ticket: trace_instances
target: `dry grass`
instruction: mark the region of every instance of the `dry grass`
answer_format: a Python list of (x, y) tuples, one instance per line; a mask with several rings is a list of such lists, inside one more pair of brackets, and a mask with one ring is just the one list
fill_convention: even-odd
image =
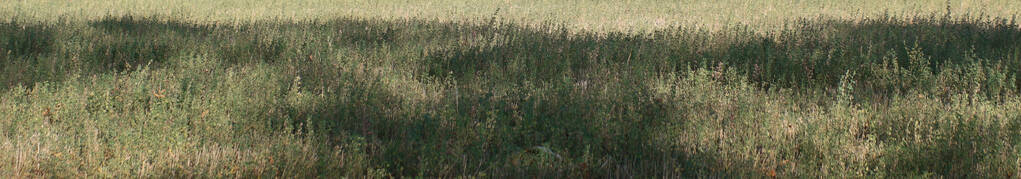
[(599, 31), (645, 31), (679, 26), (718, 30), (736, 24), (743, 24), (755, 29), (772, 30), (782, 28), (784, 23), (793, 19), (823, 17), (850, 20), (889, 16), (909, 18), (918, 15), (944, 14), (948, 11), (956, 16), (965, 17), (987, 16), (1010, 18), (1021, 12), (1021, 2), (1010, 0), (868, 0), (854, 2), (815, 0), (769, 0), (755, 1), (733, 0), (702, 0), (668, 1), (657, 0), (593, 1), (560, 1), (504, 0), (500, 1), (456, 0), (448, 1), (398, 0), (367, 1), (357, 0), (299, 0), (295, 1), (233, 0), (222, 1), (200, 0), (141, 1), (121, 0), (86, 1), (74, 0), (41, 0), (37, 1), (15, 0), (0, 5), (0, 13), (11, 17), (50, 20), (60, 19), (93, 20), (108, 16), (121, 16), (125, 15), (144, 16), (160, 15), (191, 22), (209, 22), (232, 23), (266, 20), (304, 20), (349, 17), (381, 19), (416, 19), (446, 21), (484, 21), (494, 16), (521, 24), (563, 23), (572, 29), (585, 29)]

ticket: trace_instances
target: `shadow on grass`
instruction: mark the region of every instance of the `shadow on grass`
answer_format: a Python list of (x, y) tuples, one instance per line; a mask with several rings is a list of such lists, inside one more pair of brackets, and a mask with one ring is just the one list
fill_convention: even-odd
[[(753, 81), (766, 87), (801, 88), (834, 87), (844, 71), (859, 71), (864, 64), (881, 63), (884, 57), (894, 56), (902, 67), (909, 65), (909, 52), (916, 49), (926, 55), (933, 72), (937, 72), (945, 66), (969, 63), (977, 58), (1011, 67), (1019, 66), (1021, 35), (1015, 22), (1002, 19), (974, 19), (916, 18), (910, 21), (888, 18), (867, 19), (860, 22), (821, 19), (794, 21), (788, 30), (763, 34), (737, 28), (715, 32), (709, 32), (692, 29), (666, 29), (647, 34), (575, 32), (551, 25), (524, 27), (512, 24), (437, 23), (411, 20), (389, 21), (346, 19), (302, 22), (258, 22), (244, 25), (196, 24), (153, 17), (106, 17), (87, 24), (90, 28), (102, 29), (102, 33), (83, 32), (85, 28), (70, 24), (48, 24), (9, 22), (1, 24), (4, 62), (28, 58), (50, 58), (42, 61), (56, 61), (74, 56), (90, 64), (96, 73), (131, 70), (134, 65), (158, 65), (175, 56), (210, 53), (229, 64), (277, 63), (289, 60), (306, 60), (312, 55), (326, 56), (330, 50), (338, 48), (367, 48), (390, 47), (396, 53), (425, 54), (419, 62), (427, 75), (442, 77), (452, 74), (460, 79), (501, 68), (504, 73), (519, 75), (523, 79), (547, 81), (565, 72), (579, 77), (593, 69), (611, 65), (624, 65), (629, 70), (648, 70), (654, 72), (684, 71), (696, 68), (712, 68), (721, 63), (734, 67)], [(33, 84), (36, 79), (6, 83)], [(59, 49), (66, 49), (59, 56), (47, 57)], [(84, 43), (58, 45), (66, 41), (80, 41)], [(1018, 68), (1008, 68), (1010, 74), (1017, 74)]]
[(35, 73), (31, 67), (36, 65), (42, 61), (40, 56), (48, 56), (56, 50), (55, 43), (57, 30), (54, 26), (28, 23), (23, 23), (15, 21), (5, 21), (0, 23), (0, 70), (2, 70), (0, 81), (0, 90), (5, 91), (11, 87), (21, 84), (26, 85), (33, 85), (35, 82), (49, 80), (48, 75)]
[(56, 28), (48, 25), (34, 24), (27, 24), (14, 21), (8, 21), (6, 22), (0, 22), (0, 36), (0, 58), (6, 59), (23, 57), (40, 56), (54, 51)]
[[(882, 63), (884, 58), (892, 58), (898, 61), (901, 69), (909, 66), (912, 52), (917, 51), (924, 54), (933, 73), (937, 73), (945, 67), (971, 63), (979, 59), (1008, 66), (1021, 66), (1021, 31), (1013, 20), (997, 19), (947, 19), (921, 17), (908, 21), (887, 17), (857, 22), (819, 19), (795, 21), (788, 25), (792, 29), (765, 34), (734, 28), (718, 32), (709, 32), (692, 29), (666, 29), (647, 34), (637, 34), (570, 32), (550, 26), (527, 28), (505, 25), (477, 34), (490, 43), (475, 45), (457, 45), (428, 52), (423, 62), (429, 75), (440, 76), (451, 74), (457, 77), (471, 76), (501, 68), (507, 73), (525, 75), (527, 79), (547, 81), (564, 72), (585, 72), (589, 69), (615, 65), (625, 66), (632, 70), (648, 70), (657, 72), (682, 71), (698, 68), (712, 68), (721, 63), (735, 67), (740, 73), (748, 75), (752, 81), (768, 87), (803, 88), (834, 87), (845, 71), (864, 71), (861, 66)], [(1018, 68), (1006, 69), (1011, 74), (1017, 74)]]
[(380, 82), (383, 77), (356, 77), (339, 73), (334, 77), (348, 85), (332, 87), (344, 91), (330, 95), (339, 97), (328, 103), (311, 109), (288, 108), (295, 126), (313, 126), (303, 129), (316, 131), (329, 137), (332, 145), (339, 145), (350, 135), (366, 137), (369, 154), (378, 165), (397, 176), (438, 176), (447, 177), (482, 174), (500, 177), (541, 177), (634, 176), (645, 177), (685, 175), (689, 177), (700, 175), (742, 176), (756, 173), (736, 166), (724, 171), (716, 156), (709, 153), (690, 153), (662, 149), (667, 147), (649, 140), (654, 138), (652, 131), (661, 123), (678, 122), (666, 116), (667, 107), (647, 98), (648, 92), (640, 85), (616, 91), (612, 99), (600, 98), (595, 90), (586, 90), (567, 85), (544, 86), (539, 89), (497, 89), (483, 90), (467, 87), (458, 87), (441, 93), (446, 97), (432, 103), (411, 101)]

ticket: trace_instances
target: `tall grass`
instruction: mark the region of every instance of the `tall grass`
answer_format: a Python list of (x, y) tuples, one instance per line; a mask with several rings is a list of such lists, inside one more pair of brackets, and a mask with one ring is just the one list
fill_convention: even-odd
[(935, 16), (908, 18), (878, 17), (859, 20), (816, 18), (785, 22), (786, 30), (761, 31), (743, 26), (727, 26), (720, 31), (681, 26), (639, 33), (578, 30), (555, 23), (524, 25), (498, 20), (471, 22), (401, 19), (345, 18), (305, 20), (263, 20), (241, 23), (197, 23), (156, 16), (109, 16), (87, 21), (12, 19), (0, 23), (0, 83), (0, 152), (0, 173), (10, 177), (83, 177), (309, 177), (464, 176), (487, 177), (849, 177), (1015, 177), (1021, 175), (1021, 99), (1018, 95), (1021, 64), (1021, 33), (1014, 19)]

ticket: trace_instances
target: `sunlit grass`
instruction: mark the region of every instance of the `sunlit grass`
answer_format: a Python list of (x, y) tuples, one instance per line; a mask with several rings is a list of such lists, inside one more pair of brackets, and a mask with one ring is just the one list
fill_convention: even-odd
[(843, 19), (856, 19), (880, 17), (886, 15), (908, 18), (918, 15), (945, 14), (949, 13), (959, 17), (970, 17), (985, 16), (1009, 18), (1021, 13), (1021, 2), (1012, 0), (869, 0), (861, 1), (795, 0), (764, 0), (756, 1), (734, 0), (687, 0), (683, 1), (641, 0), (608, 1), (604, 0), (539, 1), (535, 0), (463, 0), (441, 1), (417, 0), (383, 0), (375, 1), (353, 0), (307, 0), (285, 1), (257, 0), (179, 0), (161, 1), (143, 0), (139, 1), (127, 0), (13, 0), (0, 4), (0, 14), (12, 17), (48, 20), (64, 19), (93, 20), (111, 15), (116, 16), (128, 15), (141, 16), (161, 15), (191, 22), (237, 23), (264, 20), (304, 20), (349, 17), (389, 19), (417, 19), (447, 21), (484, 21), (493, 16), (523, 24), (540, 24), (545, 22), (564, 23), (570, 28), (603, 31), (646, 31), (677, 26), (694, 27), (714, 30), (737, 24), (743, 24), (755, 29), (769, 30), (783, 28), (782, 23), (793, 19), (823, 17)]

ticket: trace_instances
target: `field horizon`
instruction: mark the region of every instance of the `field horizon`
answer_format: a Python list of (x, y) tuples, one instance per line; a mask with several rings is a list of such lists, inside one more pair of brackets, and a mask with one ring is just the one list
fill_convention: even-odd
[(1021, 6), (1018, 1), (872, 1), (850, 2), (810, 1), (650, 1), (446, 1), (340, 1), (308, 0), (283, 2), (252, 0), (206, 1), (44, 1), (0, 2), (0, 108), (0, 176), (16, 178), (173, 177), (391, 178), (395, 177), (540, 178), (654, 178), (748, 177), (1013, 178), (1021, 175), (1021, 28), (1016, 18)]

